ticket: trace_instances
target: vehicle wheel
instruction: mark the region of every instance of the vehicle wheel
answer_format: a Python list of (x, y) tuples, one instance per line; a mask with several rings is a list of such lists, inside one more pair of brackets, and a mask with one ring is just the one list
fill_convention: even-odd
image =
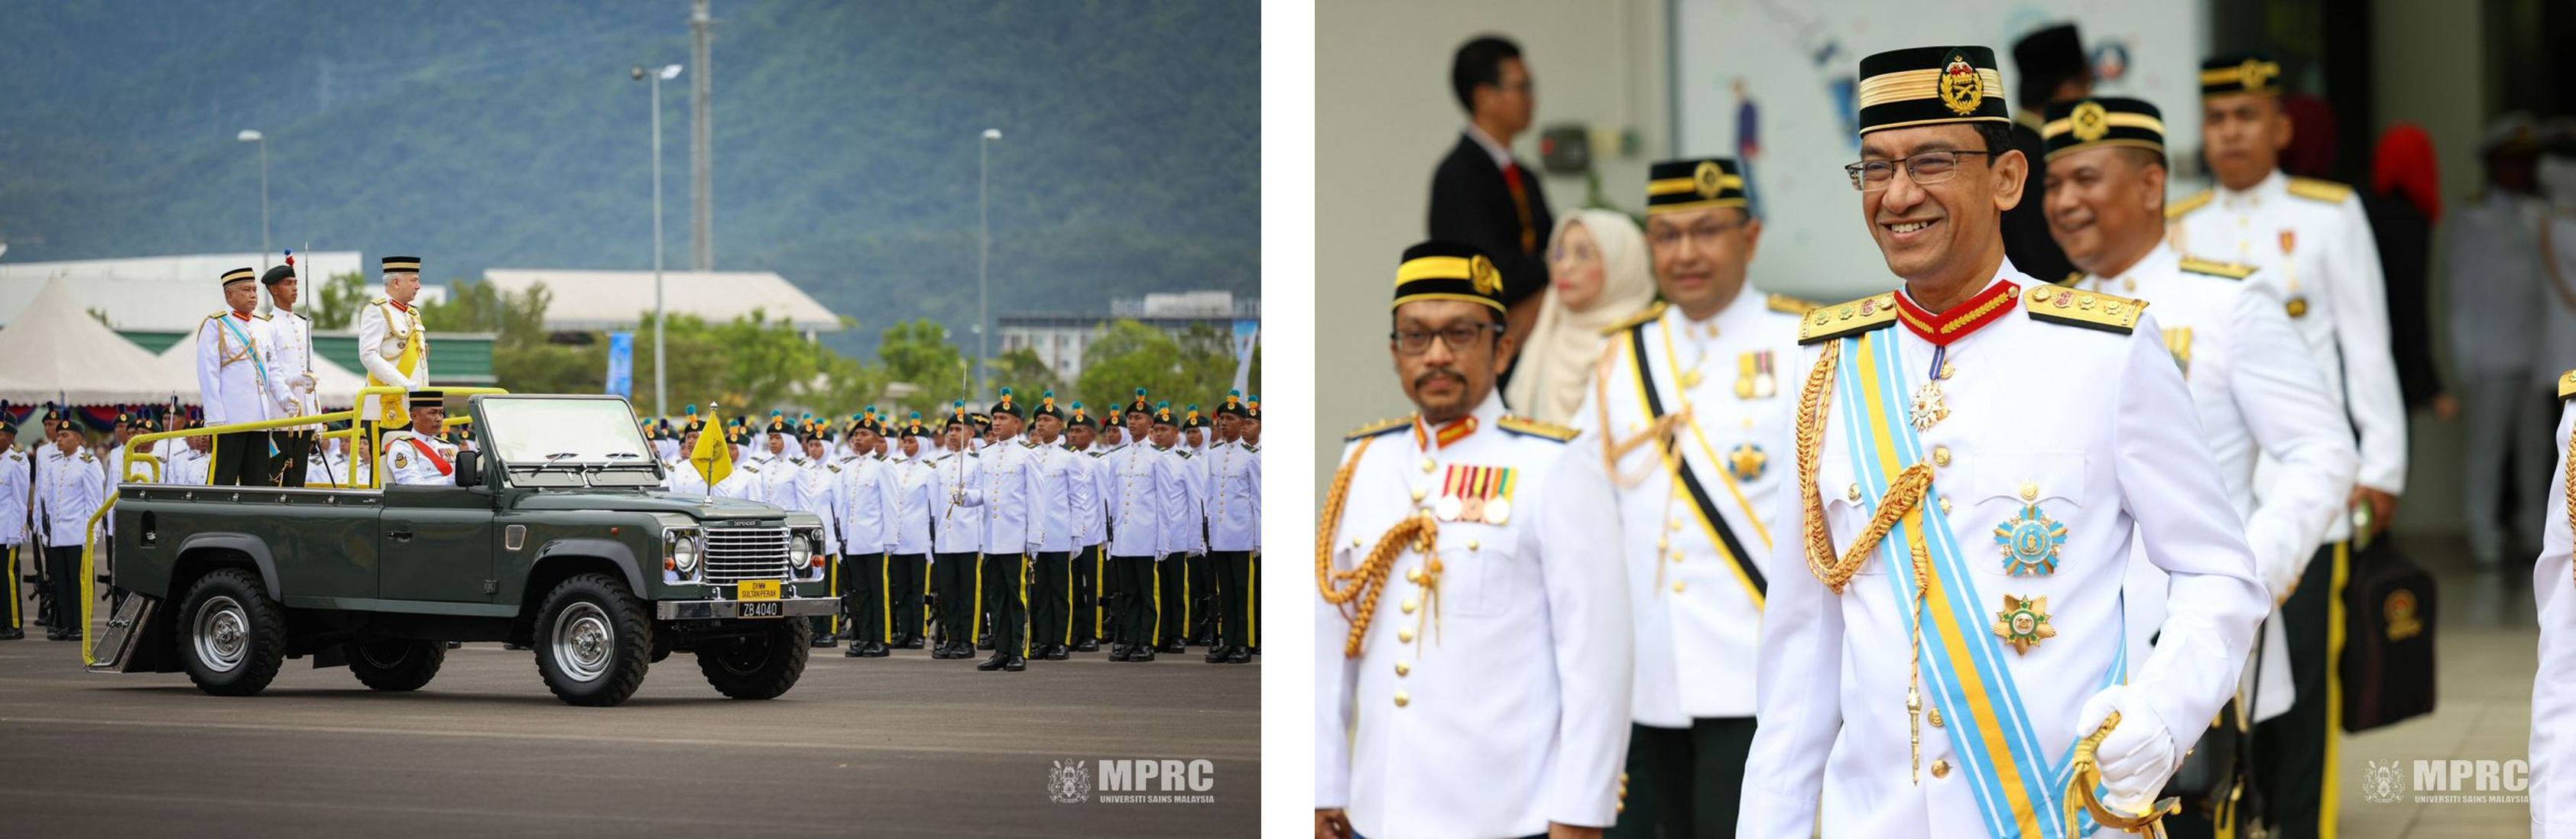
[(446, 650), (444, 642), (389, 639), (365, 643), (351, 642), (343, 645), (343, 653), (353, 674), (369, 688), (380, 691), (413, 691), (429, 683), (441, 668)]
[(811, 638), (811, 626), (806, 620), (790, 618), (773, 621), (769, 629), (758, 634), (703, 641), (696, 647), (695, 654), (702, 673), (718, 691), (731, 698), (766, 700), (782, 695), (795, 685), (807, 663)]
[(566, 580), (547, 595), (539, 613), (532, 638), (537, 666), (550, 691), (568, 704), (610, 707), (622, 703), (638, 688), (647, 671), (654, 642), (650, 615), (642, 601), (630, 594), (622, 581), (601, 573), (585, 573)]
[(247, 696), (259, 693), (276, 677), (283, 659), (285, 644), (285, 617), (283, 608), (266, 594), (255, 575), (248, 571), (230, 568), (217, 570), (197, 580), (185, 595), (175, 628), (183, 665), (195, 685), (211, 695)]

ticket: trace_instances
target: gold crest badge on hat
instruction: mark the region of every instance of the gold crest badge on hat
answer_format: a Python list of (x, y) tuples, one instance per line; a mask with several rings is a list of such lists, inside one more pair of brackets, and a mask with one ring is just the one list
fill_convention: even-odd
[(1979, 76), (1975, 68), (1960, 53), (1953, 53), (1939, 80), (1938, 93), (1949, 109), (1962, 116), (1974, 113), (1981, 103), (1983, 97)]
[(1498, 270), (1488, 258), (1480, 254), (1471, 258), (1468, 269), (1469, 279), (1480, 294), (1499, 295), (1503, 290), (1503, 282)]
[(2070, 128), (2073, 135), (2080, 142), (2094, 142), (2104, 137), (2109, 128), (2107, 111), (2100, 103), (2087, 100), (2076, 105), (2069, 116)]
[(1723, 181), (1724, 173), (1721, 167), (1714, 161), (1704, 160), (1697, 165), (1692, 177), (1692, 183), (1695, 190), (1704, 200), (1717, 198), (1723, 191), (1724, 185)]

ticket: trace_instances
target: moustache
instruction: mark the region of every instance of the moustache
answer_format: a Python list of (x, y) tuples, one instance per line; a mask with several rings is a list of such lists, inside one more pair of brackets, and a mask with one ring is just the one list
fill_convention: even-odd
[(1453, 372), (1445, 371), (1431, 371), (1423, 374), (1414, 380), (1414, 384), (1417, 389), (1426, 385), (1437, 379), (1446, 378), (1463, 387), (1467, 383), (1464, 377)]

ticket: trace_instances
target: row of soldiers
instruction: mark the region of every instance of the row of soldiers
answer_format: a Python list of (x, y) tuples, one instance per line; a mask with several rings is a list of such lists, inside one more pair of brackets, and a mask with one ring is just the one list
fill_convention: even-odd
[[(1110, 661), (1141, 662), (1203, 645), (1208, 663), (1247, 663), (1258, 650), (1256, 565), (1260, 548), (1260, 402), (1232, 391), (1212, 415), (1148, 400), (1144, 387), (1127, 406), (1096, 416), (1079, 401), (1061, 407), (1050, 390), (1028, 407), (1004, 387), (988, 412), (972, 412), (959, 400), (934, 428), (915, 411), (900, 420), (871, 406), (840, 424), (775, 412), (758, 432), (738, 418), (713, 429), (691, 407), (679, 427), (660, 421), (646, 429), (664, 454), (669, 491), (759, 501), (820, 516), (843, 604), (839, 634), (850, 642), (847, 657), (883, 657), (895, 648), (931, 649), (933, 658), (960, 659), (991, 649), (978, 670), (1022, 671), (1030, 658), (1061, 660), (1108, 645)], [(722, 434), (730, 469), (710, 476), (691, 460), (705, 434)], [(817, 625), (817, 647), (837, 644), (833, 626)]]
[[(1766, 293), (1745, 281), (1760, 231), (1736, 160), (1688, 158), (1651, 167), (1646, 235), (1662, 300), (1606, 332), (1573, 428), (1510, 417), (1493, 383), (1514, 355), (1495, 265), (1475, 248), (1435, 240), (1407, 250), (1396, 274), (1390, 355), (1417, 414), (1352, 432), (1326, 502), (1318, 566), (1317, 835), (1811, 835), (1825, 800), (1826, 835), (2070, 837), (2153, 822), (2160, 792), (2208, 730), (2256, 719), (2254, 770), (2222, 766), (2172, 826), (2232, 831), (2259, 798), (2282, 836), (2332, 834), (2340, 588), (2351, 539), (2383, 526), (2405, 477), (2404, 416), (2397, 403), (2378, 264), (2351, 189), (2280, 174), (2273, 140), (2287, 136), (2277, 63), (2233, 56), (2201, 66), (2203, 130), (2220, 186), (2168, 205), (2163, 120), (2150, 102), (2093, 96), (2046, 107), (2037, 154), (2016, 150), (1991, 49), (1937, 45), (1875, 54), (1858, 63), (1859, 160), (1845, 168), (1867, 229), (1900, 287), (1829, 307)], [(2049, 231), (2079, 270), (2066, 278), (2031, 278), (2007, 260), (1999, 221), (2042, 168)]]

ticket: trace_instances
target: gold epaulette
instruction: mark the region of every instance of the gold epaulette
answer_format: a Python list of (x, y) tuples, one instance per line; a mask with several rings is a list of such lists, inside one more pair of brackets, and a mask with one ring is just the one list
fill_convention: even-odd
[(1257, 444), (1249, 444), (1245, 446), (1247, 451), (1258, 454), (1259, 449)]
[(1497, 419), (1496, 426), (1506, 432), (1523, 436), (1539, 437), (1560, 442), (1570, 441), (1580, 433), (1577, 429), (1523, 417), (1506, 415)]
[(2188, 257), (2183, 257), (2179, 263), (2180, 270), (2188, 272), (2237, 280), (2245, 279), (2257, 270), (2255, 266)]
[(2558, 396), (2563, 400), (2576, 396), (2576, 370), (2571, 370), (2561, 375), (2558, 384)]
[(2054, 286), (2038, 286), (2026, 292), (2023, 302), (2032, 317), (2038, 320), (2125, 334), (2131, 333), (2147, 302), (2098, 292)]
[(1774, 293), (1767, 296), (1765, 305), (1770, 311), (1804, 315), (1810, 313), (1824, 305), (1816, 302)]
[(1658, 300), (1648, 306), (1600, 331), (1600, 335), (1607, 336), (1614, 335), (1643, 324), (1651, 322), (1659, 318), (1668, 306), (1667, 302)]
[(2164, 214), (2168, 220), (2176, 219), (2211, 202), (2214, 198), (2214, 190), (2205, 189), (2199, 192), (2175, 202), (2169, 203)]
[(1412, 417), (1408, 417), (1381, 420), (1360, 427), (1345, 435), (1345, 441), (1353, 441), (1376, 436), (1402, 429), (1412, 422)]
[(367, 305), (372, 306), (378, 306), (383, 305), (389, 302), (389, 297), (380, 297), (370, 300)]
[(2051, 284), (2053, 285), (2067, 287), (2073, 287), (2086, 276), (2086, 272), (2079, 270), (2071, 272), (2064, 278)]
[(1819, 307), (1800, 319), (1800, 344), (1810, 344), (1884, 327), (1896, 323), (1895, 295), (1891, 292), (1839, 304)]
[(2339, 204), (2349, 199), (2353, 193), (2353, 188), (2346, 184), (2318, 179), (2294, 176), (2289, 179), (2286, 188), (2290, 195), (2335, 204)]

